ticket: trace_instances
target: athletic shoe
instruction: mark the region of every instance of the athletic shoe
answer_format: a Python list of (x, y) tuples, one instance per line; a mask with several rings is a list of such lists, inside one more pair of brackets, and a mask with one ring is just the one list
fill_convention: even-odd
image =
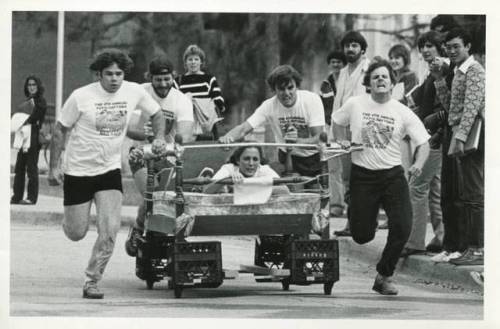
[(129, 256), (134, 257), (137, 255), (138, 243), (138, 239), (142, 237), (143, 233), (143, 231), (137, 228), (132, 226), (131, 228), (130, 226), (129, 233), (127, 239), (125, 243), (125, 248), (126, 252)]
[(198, 177), (202, 177), (211, 178), (213, 177), (215, 173), (213, 169), (209, 167), (206, 167), (202, 169), (199, 174)]
[(438, 263), (443, 262), (448, 262), (449, 260), (449, 252), (445, 251), (442, 251), (442, 252), (432, 257), (431, 256), (431, 261)]
[(472, 278), (478, 285), (483, 286), (484, 284), (484, 272), (472, 271), (471, 270), (470, 274)]
[(388, 277), (377, 274), (372, 290), (373, 290), (383, 295), (395, 295), (399, 294), (397, 289), (393, 283), (391, 277)]
[(24, 200), (20, 200), (20, 202), (19, 203), (23, 205), (34, 205), (36, 204), (32, 201), (28, 199)]
[(99, 290), (97, 286), (97, 283), (93, 281), (88, 281), (90, 282), (86, 282), (83, 288), (83, 298), (94, 299), (101, 299), (104, 297), (104, 293)]
[(463, 255), (454, 259), (450, 259), (450, 263), (458, 266), (459, 265), (469, 266), (476, 265), (484, 265), (484, 256), (482, 251), (476, 248), (468, 248), (464, 253)]

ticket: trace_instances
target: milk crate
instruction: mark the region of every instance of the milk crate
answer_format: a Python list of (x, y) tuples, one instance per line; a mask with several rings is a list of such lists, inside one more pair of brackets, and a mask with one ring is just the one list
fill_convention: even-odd
[(216, 287), (223, 283), (222, 259), (221, 252), (221, 243), (218, 241), (212, 241), (210, 242), (177, 242), (174, 244), (173, 261), (173, 276), (175, 285), (192, 285), (206, 287)]
[(339, 280), (339, 249), (337, 240), (296, 240), (291, 242), (287, 256), (287, 268), (291, 270), (290, 283), (297, 284), (324, 283), (327, 282), (335, 282)]

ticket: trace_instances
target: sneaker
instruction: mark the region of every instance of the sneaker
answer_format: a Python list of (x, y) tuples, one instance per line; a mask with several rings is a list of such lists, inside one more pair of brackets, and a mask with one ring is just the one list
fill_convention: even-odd
[(432, 257), (431, 256), (431, 261), (438, 263), (444, 262), (448, 262), (449, 260), (449, 256), (450, 254), (446, 251), (442, 251), (442, 252)]
[(20, 202), (19, 203), (23, 205), (34, 205), (36, 204), (32, 201), (28, 199), (24, 200), (20, 200)]
[(132, 226), (133, 227), (130, 227), (129, 233), (127, 239), (125, 243), (125, 248), (126, 252), (129, 256), (134, 257), (137, 255), (138, 243), (137, 241), (142, 237), (143, 233), (143, 231), (137, 228)]
[(97, 286), (97, 283), (93, 281), (88, 281), (90, 282), (86, 282), (83, 288), (83, 298), (94, 299), (101, 299), (104, 297), (104, 293), (99, 290)]
[(213, 177), (215, 173), (213, 169), (209, 167), (206, 167), (202, 169), (199, 174), (198, 177), (212, 178)]
[(459, 265), (469, 266), (474, 265), (484, 265), (484, 257), (483, 253), (480, 249), (472, 248), (468, 248), (464, 253), (463, 255), (454, 259), (450, 259), (450, 263), (458, 266)]
[(383, 295), (395, 295), (399, 294), (397, 289), (393, 283), (391, 277), (388, 277), (377, 274), (372, 290), (373, 290)]
[(484, 272), (472, 271), (470, 274), (472, 278), (478, 285), (483, 286), (484, 286)]

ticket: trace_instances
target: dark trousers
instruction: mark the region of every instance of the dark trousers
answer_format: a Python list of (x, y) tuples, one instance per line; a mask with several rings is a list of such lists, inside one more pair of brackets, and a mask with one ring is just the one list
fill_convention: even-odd
[(463, 205), (463, 215), (465, 223), (468, 228), (466, 236), (467, 247), (484, 248), (484, 128), (481, 133), (479, 146), (478, 150), (463, 157), (459, 158), (459, 163), (462, 171), (463, 181), (463, 188), (460, 194), (460, 199)]
[(18, 151), (15, 167), (15, 172), (12, 201), (17, 202), (23, 199), (25, 184), (25, 176), (28, 175), (27, 198), (34, 203), (37, 203), (38, 193), (38, 166), (39, 148), (34, 147), (30, 147), (27, 153), (23, 153), (22, 149)]
[(443, 245), (443, 249), (449, 252), (453, 252), (458, 251), (463, 252), (467, 247), (467, 239), (468, 225), (464, 218), (464, 207), (463, 200), (459, 197), (464, 189), (463, 172), (458, 158), (452, 158), (447, 155), (452, 135), (451, 127), (447, 126), (444, 131), (444, 136), (442, 144), (442, 150), (443, 154), (442, 159), (441, 184), (441, 204), (444, 229)]
[(350, 183), (350, 201), (349, 222), (353, 240), (361, 245), (374, 239), (377, 226), (377, 218), (381, 204), (388, 217), (388, 235), (386, 244), (376, 268), (379, 274), (386, 276), (392, 276), (400, 255), (409, 237), (412, 227), (412, 210), (410, 201), (408, 184), (404, 174), (404, 169), (400, 166), (382, 170), (371, 170), (352, 164)]

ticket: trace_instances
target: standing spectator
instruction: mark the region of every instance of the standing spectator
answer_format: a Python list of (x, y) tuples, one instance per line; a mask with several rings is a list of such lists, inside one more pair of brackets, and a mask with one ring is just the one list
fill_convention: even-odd
[[(121, 223), (122, 186), (121, 167), (121, 149), (132, 112), (138, 108), (147, 116), (151, 116), (153, 131), (157, 139), (153, 141), (152, 150), (156, 153), (164, 150), (165, 120), (159, 106), (143, 87), (135, 83), (124, 81), (124, 75), (129, 72), (133, 64), (132, 60), (122, 51), (110, 49), (98, 54), (90, 65), (90, 69), (97, 73), (98, 81), (79, 88), (72, 92), (61, 110), (55, 127), (51, 150), (50, 168), (48, 180), (51, 185), (60, 185), (63, 181), (64, 197), (64, 217), (62, 226), (65, 234), (70, 240), (77, 241), (83, 239), (89, 230), (91, 203), (96, 202), (96, 222), (98, 235), (85, 272), (85, 282), (83, 288), (83, 298), (102, 299), (104, 295), (96, 285), (101, 279), (113, 252), (117, 234)], [(59, 160), (62, 150), (65, 145), (63, 168), (64, 177), (59, 166)], [(69, 129), (71, 133), (66, 144)]]
[(408, 93), (415, 87), (418, 85), (418, 79), (416, 73), (410, 70), (409, 66), (411, 62), (411, 57), (409, 49), (405, 45), (397, 44), (390, 48), (388, 55), (390, 60), (391, 65), (395, 73), (396, 79), (396, 84), (395, 88), (398, 88), (400, 84), (402, 87), (400, 91), (401, 95), (395, 95), (395, 91), (393, 89), (393, 97), (398, 96), (394, 99), (404, 102), (404, 96)]
[[(441, 208), (441, 170), (442, 158), (441, 143), (444, 120), (441, 124), (427, 125), (426, 128), (431, 135), (429, 156), (422, 170), (422, 174), (410, 183), (410, 195), (413, 211), (413, 226), (411, 234), (401, 256), (406, 256), (423, 252), (426, 250), (432, 252), (441, 252), (442, 248), (444, 231), (442, 222), (443, 216)], [(437, 97), (434, 85), (434, 76), (429, 74), (420, 86), (412, 92), (406, 98), (408, 104), (426, 125), (426, 118), (434, 116), (444, 110)], [(443, 39), (439, 33), (434, 31), (429, 31), (421, 36), (418, 40), (418, 48), (423, 58), (429, 65), (442, 54)], [(425, 247), (425, 238), (428, 219), (427, 209), (430, 213), (430, 219), (435, 235), (429, 244)], [(443, 66), (443, 71), (446, 76), (450, 70), (446, 62)]]
[[(10, 202), (12, 204), (22, 204), (33, 205), (37, 203), (38, 193), (38, 162), (41, 145), (39, 138), (40, 131), (45, 117), (47, 105), (43, 96), (44, 88), (41, 81), (38, 77), (31, 75), (26, 78), (24, 85), (24, 93), (27, 98), (25, 104), (29, 104), (31, 112), (29, 116), (23, 125), (31, 125), (27, 151), (24, 148), (20, 148), (17, 155), (13, 188), (13, 195)], [(26, 173), (28, 178), (27, 193), (27, 199), (23, 200), (25, 185), (25, 179)]]
[[(324, 107), (326, 128), (329, 135), (329, 139), (332, 139), (331, 132), (331, 117), (335, 96), (337, 93), (337, 82), (339, 78), (341, 69), (344, 68), (347, 62), (343, 52), (333, 51), (327, 55), (327, 63), (331, 73), (328, 76), (322, 83), (320, 89), (320, 96)], [(330, 203), (330, 207), (329, 211), (332, 216), (341, 216), (343, 206), (341, 201), (339, 204), (338, 200), (342, 200), (343, 196), (337, 193), (342, 193), (343, 190), (342, 181), (333, 179), (336, 178), (332, 172), (329, 176)]]
[(371, 63), (364, 78), (364, 84), (370, 87), (370, 95), (362, 95), (350, 98), (339, 110), (333, 113), (332, 119), (336, 124), (351, 127), (353, 141), (363, 144), (364, 150), (352, 154), (352, 167), (350, 179), (350, 205), (348, 219), (354, 242), (361, 244), (367, 243), (374, 238), (377, 226), (377, 216), (381, 205), (389, 218), (389, 232), (386, 244), (376, 268), (378, 272), (372, 290), (384, 295), (396, 295), (398, 291), (391, 279), (397, 262), (411, 231), (412, 213), (408, 185), (401, 163), (400, 142), (403, 136), (409, 135), (417, 147), (415, 160), (409, 169), (410, 180), (418, 178), (429, 153), (428, 141), (429, 137), (422, 123), (410, 109), (392, 98), (391, 94), (396, 80), (391, 65), (385, 59)]
[[(450, 29), (445, 38), (446, 50), (451, 62), (455, 64), (455, 71), (450, 91), (447, 87), (442, 68), (442, 61), (437, 60), (432, 63), (430, 69), (436, 80), (435, 83), (437, 94), (443, 105), (448, 111), (448, 121), (449, 128), (445, 131), (443, 147), (450, 147), (449, 153), (459, 158), (458, 164), (459, 174), (452, 177), (453, 183), (460, 187), (459, 201), (463, 208), (459, 215), (458, 221), (455, 232), (445, 232), (445, 243), (446, 237), (452, 234), (458, 235), (452, 238), (455, 245), (449, 246), (459, 251), (464, 251), (460, 257), (450, 259), (446, 248), (441, 257), (456, 265), (483, 265), (484, 261), (484, 147), (485, 73), (484, 69), (469, 53), (472, 41), (468, 32), (461, 27)], [(475, 120), (483, 120), (479, 137), (479, 144), (477, 150), (465, 153), (464, 145), (472, 132)], [(447, 145), (454, 145), (453, 148)]]
[(323, 104), (325, 115), (325, 122), (329, 130), (331, 122), (331, 115), (333, 108), (334, 99), (337, 92), (337, 82), (339, 78), (341, 69), (345, 67), (346, 63), (346, 58), (343, 52), (333, 51), (328, 54), (327, 58), (327, 62), (330, 72), (326, 79), (322, 83), (320, 89), (320, 96)]
[[(175, 79), (178, 89), (196, 100), (205, 114), (212, 120), (220, 117), (225, 111), (225, 103), (218, 83), (216, 77), (201, 70), (205, 68), (206, 60), (205, 52), (201, 48), (196, 45), (189, 45), (184, 52), (183, 57), (186, 73), (180, 76)], [(212, 136), (214, 140), (218, 140), (217, 122), (212, 127)], [(195, 124), (195, 134), (203, 134)]]
[[(366, 40), (360, 32), (354, 31), (347, 31), (340, 42), (348, 64), (341, 71), (337, 83), (337, 93), (334, 100), (333, 110), (332, 115), (345, 104), (350, 97), (366, 94), (366, 88), (363, 84), (363, 79), (369, 64), (369, 60), (364, 55), (367, 48), (367, 44)], [(334, 181), (330, 188), (331, 194), (330, 205), (335, 215), (341, 215), (344, 210), (344, 202), (349, 204), (350, 155), (332, 159), (328, 161), (329, 171), (331, 177), (330, 182)], [(332, 132), (336, 139), (341, 140), (350, 139), (349, 127), (340, 126), (332, 121)], [(349, 223), (347, 222), (343, 230), (333, 232), (338, 236), (350, 236)]]

